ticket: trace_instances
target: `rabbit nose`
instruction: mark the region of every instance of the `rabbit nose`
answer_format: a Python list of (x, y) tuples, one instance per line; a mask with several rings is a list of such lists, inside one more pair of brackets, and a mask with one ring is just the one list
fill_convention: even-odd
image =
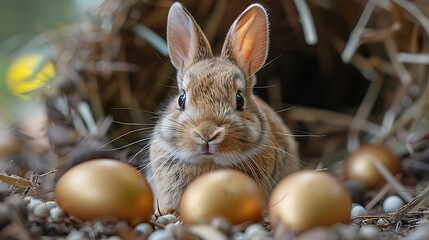
[(196, 135), (198, 137), (206, 143), (207, 143), (214, 140), (222, 133), (224, 128), (223, 127), (219, 127), (215, 122), (211, 121), (207, 121), (200, 123), (194, 130), (194, 132)]

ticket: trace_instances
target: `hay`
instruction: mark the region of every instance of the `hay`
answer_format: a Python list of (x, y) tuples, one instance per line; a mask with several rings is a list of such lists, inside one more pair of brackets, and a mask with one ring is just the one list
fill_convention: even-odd
[[(348, 1), (273, 1), (260, 1), (270, 11), (271, 39), (269, 63), (258, 74), (258, 83), (254, 91), (276, 108), (299, 137), (301, 158), (306, 165), (324, 167), (341, 174), (341, 164), (347, 153), (356, 149), (363, 143), (384, 143), (405, 159), (406, 172), (422, 182), (427, 180), (427, 156), (429, 104), (428, 74), (429, 54), (429, 6), (423, 1), (388, 0)], [(169, 61), (164, 39), (167, 12), (172, 1), (108, 0), (78, 22), (48, 34), (49, 43), (54, 51), (52, 58), (57, 70), (57, 78), (44, 93), (49, 119), (48, 134), (51, 144), (49, 163), (39, 170), (41, 174), (57, 168), (61, 172), (78, 163), (96, 157), (114, 157), (141, 167), (147, 157), (146, 146), (161, 103), (175, 90), (175, 72)], [(215, 51), (219, 51), (227, 31), (234, 18), (252, 1), (190, 1), (182, 1), (201, 25)], [(46, 192), (48, 186), (38, 192)], [(411, 189), (419, 192), (423, 189)]]

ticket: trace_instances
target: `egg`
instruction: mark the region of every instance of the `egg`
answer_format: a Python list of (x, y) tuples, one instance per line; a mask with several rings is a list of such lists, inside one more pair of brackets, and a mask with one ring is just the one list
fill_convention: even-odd
[(362, 146), (356, 151), (350, 155), (348, 157), (345, 162), (344, 177), (347, 180), (357, 180), (363, 183), (367, 189), (373, 189), (383, 184), (385, 180), (381, 174), (379, 173), (374, 164), (374, 160), (378, 160), (382, 164), (393, 174), (397, 174), (401, 168), (401, 164), (400, 160), (393, 152), (383, 145), (378, 145), (368, 144)]
[(316, 227), (329, 226), (338, 223), (349, 223), (352, 203), (349, 195), (343, 185), (333, 176), (326, 172), (319, 172), (311, 170), (303, 170), (291, 174), (280, 181), (271, 194), (269, 201), (269, 211), (271, 224), (273, 228), (280, 226), (297, 234)]
[(204, 174), (190, 183), (184, 192), (179, 205), (179, 212), (184, 223), (188, 224), (204, 222), (209, 222), (212, 218), (221, 217), (227, 219), (233, 224), (239, 224), (245, 222), (256, 222), (262, 220), (262, 213), (266, 205), (263, 193), (258, 184), (250, 177), (241, 172), (234, 170), (219, 170)]
[(122, 220), (128, 221), (132, 226), (142, 222), (148, 221), (153, 213), (153, 193), (144, 175), (130, 165), (116, 160), (108, 159), (95, 159), (79, 164), (67, 171), (58, 181), (55, 189), (56, 201), (61, 209), (67, 213), (85, 221), (105, 216), (112, 216)]

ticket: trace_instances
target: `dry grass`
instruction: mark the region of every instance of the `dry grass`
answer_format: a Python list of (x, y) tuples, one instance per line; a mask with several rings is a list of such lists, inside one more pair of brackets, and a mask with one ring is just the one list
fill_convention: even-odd
[[(347, 153), (356, 149), (363, 143), (381, 143), (387, 145), (403, 158), (405, 173), (398, 181), (394, 175), (389, 181), (394, 190), (389, 187), (370, 202), (370, 209), (389, 193), (409, 191), (408, 198), (417, 197), (401, 211), (390, 216), (367, 215), (365, 224), (374, 224), (374, 219), (386, 218), (390, 222), (379, 228), (390, 229), (406, 217), (415, 219), (409, 222), (411, 230), (427, 219), (427, 210), (411, 212), (417, 202), (427, 199), (427, 189), (416, 187), (409, 183), (427, 182), (428, 168), (427, 158), (429, 103), (428, 73), (429, 57), (429, 8), (425, 1), (388, 0), (312, 1), (265, 0), (260, 2), (270, 11), (271, 31), (270, 63), (258, 74), (258, 84), (255, 91), (278, 110), (289, 109), (280, 113), (296, 133), (301, 147), (301, 158), (309, 166), (327, 168), (341, 176), (341, 164)], [(36, 170), (40, 174), (56, 169), (62, 172), (79, 162), (96, 157), (115, 157), (139, 166), (146, 155), (140, 151), (146, 144), (160, 104), (175, 88), (174, 71), (168, 59), (164, 38), (167, 12), (171, 2), (167, 0), (149, 1), (126, 0), (122, 1), (109, 0), (75, 24), (44, 34), (54, 53), (51, 57), (57, 69), (57, 78), (43, 93), (49, 118), (48, 134), (52, 148), (36, 156), (46, 159)], [(215, 50), (219, 50), (231, 22), (251, 1), (189, 1), (182, 1), (201, 25)], [(50, 183), (35, 187), (27, 194), (38, 194), (53, 190)], [(32, 167), (24, 157), (16, 171), (19, 176)], [(7, 178), (5, 182), (20, 187), (22, 178)]]

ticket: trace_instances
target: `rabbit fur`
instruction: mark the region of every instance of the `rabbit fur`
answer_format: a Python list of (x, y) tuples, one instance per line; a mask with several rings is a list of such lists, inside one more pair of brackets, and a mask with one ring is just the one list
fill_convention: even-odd
[(225, 168), (238, 170), (247, 174), (255, 179), (267, 197), (278, 181), (288, 174), (299, 169), (297, 146), (291, 132), (274, 110), (262, 100), (253, 94), (253, 87), (256, 81), (255, 73), (264, 66), (268, 53), (269, 30), (267, 12), (260, 4), (253, 4), (243, 11), (232, 25), (227, 35), (220, 56), (214, 56), (207, 39), (193, 17), (181, 4), (176, 2), (169, 9), (167, 28), (167, 40), (171, 61), (177, 72), (178, 93), (172, 99), (164, 111), (160, 113), (160, 117), (154, 129), (150, 144), (150, 168), (152, 176), (150, 180), (155, 192), (160, 209), (176, 209), (186, 186), (197, 177), (207, 172)]

